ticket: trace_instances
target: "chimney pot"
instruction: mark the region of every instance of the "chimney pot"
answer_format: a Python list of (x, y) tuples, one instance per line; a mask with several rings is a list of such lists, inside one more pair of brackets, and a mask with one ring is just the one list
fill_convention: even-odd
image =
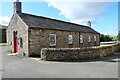
[(19, 0), (16, 0), (16, 2), (19, 2)]
[(88, 27), (91, 27), (91, 22), (89, 20), (87, 23)]
[(21, 4), (22, 3), (18, 1), (20, 0), (16, 0), (14, 3), (14, 13), (22, 13)]

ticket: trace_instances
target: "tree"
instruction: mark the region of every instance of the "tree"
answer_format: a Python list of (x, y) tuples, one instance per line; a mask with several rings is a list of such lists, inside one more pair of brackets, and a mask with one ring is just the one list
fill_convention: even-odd
[(117, 36), (117, 37), (120, 42), (120, 30)]
[(113, 41), (113, 37), (112, 37), (108, 35), (101, 34), (100, 37), (100, 42), (106, 42)]

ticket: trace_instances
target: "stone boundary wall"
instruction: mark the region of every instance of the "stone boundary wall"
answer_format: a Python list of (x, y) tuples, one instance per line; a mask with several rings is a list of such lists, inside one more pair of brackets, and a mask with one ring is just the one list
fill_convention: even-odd
[(117, 41), (112, 41), (110, 42), (100, 42), (100, 45), (106, 45), (115, 44), (119, 42)]
[(112, 54), (113, 54), (117, 51), (120, 51), (120, 43), (115, 43), (117, 44), (113, 44), (106, 46), (98, 46), (94, 47), (80, 48), (45, 48), (41, 49), (41, 56), (42, 60), (51, 61), (79, 61), (85, 59), (91, 59), (95, 58), (102, 57)]

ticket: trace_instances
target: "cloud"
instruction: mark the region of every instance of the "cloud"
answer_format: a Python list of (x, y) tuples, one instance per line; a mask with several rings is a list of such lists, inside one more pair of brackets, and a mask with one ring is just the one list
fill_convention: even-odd
[(60, 15), (63, 15), (72, 22), (80, 24), (84, 24), (88, 22), (87, 21), (97, 22), (96, 18), (97, 18), (103, 14), (106, 7), (109, 6), (110, 3), (106, 2), (74, 2), (76, 1), (72, 2), (66, 2), (63, 0), (51, 1), (53, 0), (47, 0), (45, 1), (49, 4), (48, 5), (58, 9), (60, 12), (59, 16)]
[[(119, 2), (119, 0), (77, 0), (74, 1), (80, 2)], [(45, 2), (45, 0), (19, 0), (22, 2)], [(15, 0), (0, 0), (0, 2), (13, 2), (17, 0)], [(72, 2), (75, 0), (68, 0), (64, 0), (64, 2)], [(50, 0), (54, 2), (55, 1), (60, 1), (58, 0)]]
[(3, 24), (8, 25), (10, 21), (10, 18), (7, 16), (0, 16), (0, 24)]

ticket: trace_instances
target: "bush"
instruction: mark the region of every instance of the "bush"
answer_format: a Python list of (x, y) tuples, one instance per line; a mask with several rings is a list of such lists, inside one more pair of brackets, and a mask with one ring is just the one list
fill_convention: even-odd
[(113, 41), (113, 37), (112, 37), (108, 35), (101, 34), (100, 37), (100, 42), (106, 42)]
[(120, 42), (120, 30), (119, 33), (117, 36), (117, 37)]

